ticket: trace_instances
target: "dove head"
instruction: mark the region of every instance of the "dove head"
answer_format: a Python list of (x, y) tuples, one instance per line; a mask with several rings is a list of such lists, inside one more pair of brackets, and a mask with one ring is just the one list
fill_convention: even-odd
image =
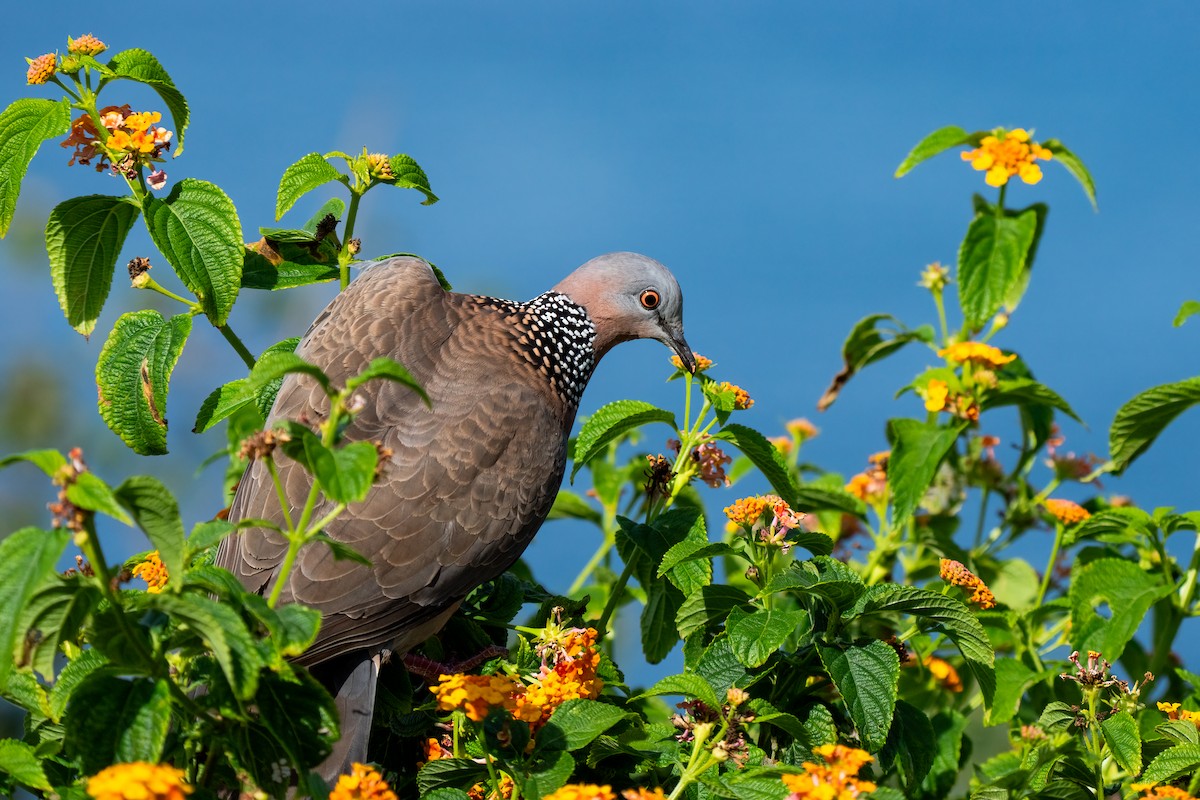
[(658, 340), (674, 351), (689, 371), (695, 373), (696, 360), (684, 337), (682, 315), (682, 292), (675, 278), (665, 266), (645, 256), (629, 252), (617, 252), (597, 257), (587, 262), (554, 287), (553, 291), (563, 294), (586, 310), (596, 330), (595, 346), (597, 360), (617, 343), (644, 338)]

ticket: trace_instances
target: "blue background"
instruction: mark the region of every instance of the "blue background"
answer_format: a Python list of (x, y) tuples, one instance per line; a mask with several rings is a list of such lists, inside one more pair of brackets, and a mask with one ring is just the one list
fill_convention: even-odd
[[(913, 143), (940, 126), (1036, 128), (1036, 138), (1059, 138), (1088, 164), (1099, 186), (1099, 214), (1060, 164), (1048, 163), (1041, 185), (1010, 187), (1010, 206), (1046, 201), (1052, 209), (1028, 296), (995, 344), (1022, 355), (1040, 379), (1068, 399), (1090, 427), (1065, 421), (1066, 450), (1107, 456), (1107, 428), (1119, 406), (1142, 389), (1196, 374), (1200, 320), (1175, 330), (1170, 323), (1182, 300), (1200, 296), (1195, 284), (1197, 6), (1191, 3), (983, 6), (944, 2), (890, 3), (184, 3), (114, 7), (64, 2), (9, 9), (0, 36), (0, 101), (55, 94), (24, 83), (25, 57), (66, 47), (66, 36), (92, 31), (116, 50), (143, 46), (157, 55), (192, 105), (185, 155), (167, 165), (171, 182), (190, 175), (220, 184), (237, 204), (248, 240), (272, 220), (278, 176), (303, 153), (334, 150), (408, 152), (425, 168), (441, 203), (422, 208), (417, 192), (378, 189), (366, 198), (357, 229), (366, 253), (417, 251), (441, 266), (459, 290), (522, 299), (535, 296), (595, 254), (639, 250), (668, 264), (685, 287), (687, 335), (694, 349), (720, 362), (715, 375), (746, 387), (758, 402), (741, 420), (773, 436), (790, 417), (808, 416), (822, 429), (805, 458), (849, 476), (885, 445), (885, 419), (923, 414), (917, 399), (892, 395), (932, 359), (915, 347), (853, 379), (833, 409), (818, 415), (814, 403), (840, 365), (840, 343), (855, 321), (871, 312), (891, 312), (911, 325), (935, 321), (933, 304), (915, 284), (925, 263), (954, 263), (975, 191), (994, 192), (953, 152), (927, 163), (901, 181), (891, 175)], [(128, 288), (121, 267), (96, 334), (89, 342), (69, 329), (52, 293), (41, 235), (49, 208), (72, 195), (123, 192), (121, 180), (66, 164), (68, 154), (50, 141), (33, 162), (9, 238), (0, 244), (5, 312), (0, 320), (0, 450), (82, 445), (92, 466), (113, 483), (139, 471), (155, 473), (181, 494), (188, 524), (219, 510), (219, 466), (195, 474), (195, 464), (222, 446), (222, 433), (189, 433), (199, 401), (211, 388), (245, 373), (224, 341), (200, 320), (182, 356), (169, 404), (171, 456), (145, 460), (129, 454), (97, 419), (92, 371), (105, 336), (119, 313), (148, 305), (174, 310)], [(1103, 492), (1129, 494), (1140, 507), (1198, 508), (1193, 454), (1200, 412), (1183, 417), (1122, 479), (1105, 478)], [(582, 414), (626, 396), (678, 407), (680, 384), (665, 385), (667, 351), (654, 342), (622, 345), (603, 361), (584, 399)], [(301, 331), (336, 290), (329, 285), (270, 295), (246, 292), (230, 322), (254, 351)], [(562, 591), (598, 542), (592, 531), (555, 522), (541, 533), (527, 556), (547, 587)], [(46, 521), (50, 489), (31, 467), (0, 474), (0, 505), (8, 528)], [(157, 281), (179, 288), (139, 224), (120, 256), (151, 255)], [(151, 92), (122, 81), (101, 98), (146, 109), (162, 107)], [(106, 528), (113, 559), (146, 548), (139, 535)], [(1003, 437), (1002, 459), (1013, 441), (1012, 417), (996, 411), (983, 428)], [(284, 221), (298, 226), (333, 190), (304, 200)], [(1049, 537), (1029, 543), (1027, 557), (1040, 569), (1049, 550)], [(714, 511), (744, 492), (704, 490)], [(1179, 639), (1185, 656), (1200, 654), (1190, 622)], [(1096, 490), (1071, 486), (1062, 493), (1082, 501)], [(627, 665), (636, 660), (636, 635), (628, 637)]]

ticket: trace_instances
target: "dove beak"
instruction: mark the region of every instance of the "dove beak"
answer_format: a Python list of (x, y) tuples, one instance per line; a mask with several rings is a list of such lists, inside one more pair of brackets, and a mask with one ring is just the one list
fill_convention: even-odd
[(677, 354), (689, 373), (696, 374), (697, 364), (696, 359), (692, 351), (681, 332), (667, 331), (667, 336), (662, 340), (666, 344)]

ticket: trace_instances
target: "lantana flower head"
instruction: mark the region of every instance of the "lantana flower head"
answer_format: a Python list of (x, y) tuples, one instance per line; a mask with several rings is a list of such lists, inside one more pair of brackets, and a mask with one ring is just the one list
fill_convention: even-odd
[(1057, 520), (1063, 524), (1070, 526), (1088, 519), (1091, 515), (1089, 511), (1073, 501), (1057, 498), (1046, 499), (1044, 505), (1047, 511)]
[(823, 763), (805, 762), (801, 765), (806, 773), (783, 775), (782, 780), (791, 793), (787, 800), (852, 800), (861, 794), (875, 791), (877, 787), (873, 782), (857, 779), (858, 772), (867, 764), (875, 759), (865, 751), (838, 744), (821, 746), (813, 749), (813, 753), (823, 758)]
[(1005, 354), (996, 347), (979, 342), (967, 341), (955, 343), (938, 351), (938, 357), (947, 358), (961, 364), (969, 363), (990, 368), (998, 368), (1007, 364), (1016, 359), (1016, 354)]
[(49, 81), (55, 75), (57, 64), (57, 55), (53, 53), (47, 53), (33, 59), (28, 59), (27, 81), (28, 85), (41, 85)]
[(802, 525), (803, 514), (794, 511), (783, 499), (776, 495), (770, 494), (739, 499), (723, 510), (731, 524), (749, 535), (769, 544), (781, 546), (785, 553), (791, 546), (787, 539), (788, 534)]
[[(696, 365), (696, 374), (702, 373), (712, 367), (714, 363), (712, 359), (706, 357), (698, 353), (693, 353)], [(671, 364), (678, 370), (683, 371), (684, 367), (683, 363), (678, 355), (671, 355), (670, 360)]]
[(849, 493), (870, 504), (878, 503), (885, 495), (887, 487), (887, 466), (891, 451), (881, 451), (870, 456), (868, 460), (870, 465), (864, 472), (857, 474), (846, 484), (845, 489)]
[(938, 293), (942, 292), (950, 280), (949, 274), (950, 270), (939, 262), (929, 263), (923, 270), (917, 285)]
[(477, 722), (483, 720), (493, 708), (505, 708), (511, 710), (515, 705), (514, 695), (521, 689), (516, 681), (506, 676), (483, 676), (460, 674), (440, 676), (438, 685), (429, 687), (437, 699), (439, 709), (443, 711), (463, 710), (469, 719)]
[(1138, 800), (1197, 800), (1197, 798), (1190, 794), (1184, 789), (1167, 785), (1160, 785), (1140, 783), (1134, 783), (1130, 786), (1134, 791), (1143, 792)]
[(169, 578), (168, 571), (162, 562), (158, 551), (153, 551), (143, 561), (135, 566), (132, 571), (133, 575), (143, 579), (147, 584), (147, 593), (161, 593)]
[(924, 395), (924, 404), (927, 411), (934, 412), (938, 412), (946, 409), (949, 396), (949, 386), (946, 381), (935, 379), (930, 379), (925, 386)]
[(1009, 131), (999, 129), (992, 135), (984, 136), (977, 148), (961, 153), (961, 158), (971, 163), (974, 169), (986, 172), (985, 181), (990, 186), (999, 187), (1005, 185), (1012, 176), (1019, 176), (1022, 181), (1030, 185), (1038, 183), (1043, 176), (1037, 160), (1047, 161), (1053, 158), (1052, 152), (1031, 140), (1028, 132), (1020, 127)]
[(970, 589), (972, 593), (969, 601), (977, 605), (984, 610), (993, 608), (996, 604), (994, 595), (982, 580), (975, 575), (960, 562), (942, 558), (940, 562), (940, 577), (946, 582), (966, 589)]
[[(160, 112), (133, 112), (129, 105), (105, 107), (99, 110), (100, 121), (105, 130), (103, 137), (98, 132), (90, 115), (84, 114), (73, 121), (68, 137), (60, 145), (75, 148), (69, 163), (87, 165), (95, 159), (97, 172), (109, 167), (113, 173), (133, 178), (143, 166), (151, 166), (162, 161), (162, 155), (169, 147), (174, 132), (156, 124), (162, 119)], [(150, 188), (159, 189), (165, 185), (166, 173), (160, 169), (154, 168), (149, 179)]]
[(727, 381), (720, 383), (717, 387), (718, 391), (723, 392), (732, 392), (734, 395), (734, 410), (745, 410), (750, 408), (754, 405), (754, 401), (749, 395), (747, 391), (740, 387)]
[(537, 648), (544, 661), (540, 670), (529, 679), (521, 691), (515, 696), (512, 711), (516, 717), (529, 723), (536, 728), (545, 723), (556, 708), (571, 699), (597, 699), (605, 683), (597, 674), (601, 659), (596, 643), (599, 634), (595, 629), (563, 628), (549, 624)]
[(951, 692), (958, 693), (963, 692), (963, 685), (960, 677), (953, 665), (941, 658), (934, 656), (929, 656), (923, 661), (924, 665), (936, 683)]
[(798, 418), (788, 421), (785, 425), (785, 430), (800, 442), (804, 442), (817, 436), (820, 432), (813, 423), (806, 418)]
[(392, 791), (379, 772), (370, 766), (355, 762), (352, 766), (351, 774), (340, 776), (336, 784), (330, 793), (329, 800), (398, 800), (397, 795)]
[(725, 465), (732, 463), (732, 458), (725, 453), (712, 440), (702, 444), (693, 451), (693, 458), (699, 466), (699, 476), (702, 482), (712, 488), (732, 485), (724, 469)]
[(86, 787), (88, 795), (95, 800), (182, 800), (192, 792), (192, 787), (184, 783), (184, 771), (168, 765), (161, 765), (145, 762), (115, 764), (106, 768), (89, 779)]
[(75, 55), (95, 56), (102, 53), (108, 49), (106, 44), (93, 35), (89, 33), (74, 39), (68, 37), (68, 53)]
[(619, 800), (610, 785), (582, 784), (566, 784), (557, 790), (543, 797), (543, 800)]

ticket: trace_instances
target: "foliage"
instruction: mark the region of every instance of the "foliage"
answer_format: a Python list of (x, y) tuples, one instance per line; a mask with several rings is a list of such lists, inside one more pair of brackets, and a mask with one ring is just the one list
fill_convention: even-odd
[[(1095, 186), (1081, 160), (1055, 140), (1034, 144), (1024, 130), (967, 132), (955, 127), (935, 131), (908, 155), (896, 175), (954, 146), (1000, 190), (994, 202), (976, 195), (955, 272), (932, 263), (920, 278), (933, 299), (937, 323), (909, 327), (888, 314), (871, 314), (854, 326), (842, 350), (846, 362), (820, 403), (828, 407), (860, 370), (909, 346), (928, 351), (929, 366), (900, 391), (924, 408), (887, 424), (888, 448), (848, 481), (800, 459), (816, 428), (799, 419), (773, 440), (740, 421), (754, 400), (736, 385), (678, 368), (682, 413), (624, 400), (592, 412), (573, 443), (574, 465), (550, 518), (582, 520), (596, 529), (598, 549), (563, 596), (551, 595), (522, 567), (478, 588), (442, 633), (383, 671), (372, 755), (397, 793), (441, 798), (580, 796), (586, 784), (594, 796), (744, 798), (856, 796), (941, 798), (963, 789), (979, 797), (1094, 797), (1200, 789), (1200, 677), (1171, 662), (1170, 649), (1184, 619), (1196, 613), (1200, 554), (1181, 564), (1166, 549), (1173, 534), (1200, 535), (1200, 514), (1142, 510), (1098, 494), (1082, 506), (1054, 495), (1066, 483), (1098, 488), (1097, 475), (1126, 468), (1173, 418), (1200, 399), (1192, 378), (1131, 399), (1112, 426), (1112, 460), (1103, 466), (1064, 452), (1055, 417), (1076, 414), (1018, 355), (994, 346), (1027, 289), (1047, 208), (1006, 206), (1008, 178), (1039, 182), (1037, 160), (1061, 162), (1095, 202)], [(345, 288), (359, 244), (352, 234), (358, 203), (378, 184), (414, 189), (435, 203), (425, 172), (406, 155), (305, 154), (285, 171), (278, 190), (277, 219), (305, 194), (337, 182), (350, 191), (297, 228), (261, 228), (259, 241), (246, 245), (233, 201), (212, 183), (188, 177), (167, 190), (161, 157), (172, 138), (159, 115), (98, 102), (131, 80), (154, 88), (174, 122), (178, 155), (189, 120), (187, 101), (152, 54), (130, 49), (101, 63), (102, 43), (83, 37), (30, 63), (29, 82), (63, 89), (61, 101), (19, 99), (0, 115), (0, 234), (7, 230), (28, 164), (42, 142), (68, 133), (77, 160), (123, 176), (129, 197), (75, 197), (53, 209), (45, 231), (53, 284), (68, 323), (85, 335), (94, 331), (126, 235), (139, 217), (183, 288), (180, 295), (150, 278), (145, 257), (129, 262), (133, 286), (173, 297), (184, 309), (170, 319), (148, 309), (123, 315), (109, 334), (96, 370), (101, 420), (139, 454), (164, 454), (169, 378), (183, 355), (194, 318), (202, 316), (225, 335), (248, 374), (214, 390), (197, 413), (196, 431), (226, 422), (233, 481), (250, 458), (262, 459), (278, 484), (274, 458), (292, 458), (315, 477), (303, 506), (285, 509), (287, 553), (265, 598), (211, 563), (213, 549), (237, 527), (218, 518), (186, 528), (170, 492), (152, 476), (135, 476), (113, 486), (74, 452), (30, 451), (0, 461), (37, 467), (58, 487), (50, 529), (24, 528), (0, 541), (0, 696), (25, 710), (24, 737), (0, 742), (0, 791), (77, 798), (161, 769), (174, 790), (202, 798), (240, 791), (331, 797), (313, 770), (339, 735), (336, 710), (325, 688), (290, 660), (313, 644), (321, 619), (313, 609), (279, 602), (286, 577), (304, 547), (331, 547), (336, 558), (365, 559), (324, 533), (328, 524), (371, 490), (383, 455), (373, 443), (345, 440), (358, 385), (384, 379), (424, 394), (401, 364), (378, 358), (341, 386), (295, 352), (290, 338), (254, 357), (228, 325), (241, 288), (273, 290), (338, 279)], [(630, 687), (611, 656), (614, 621), (626, 607), (636, 612), (643, 657), (656, 664), (680, 646), (684, 670), (649, 687)], [(262, 429), (283, 376), (301, 373), (325, 391), (331, 411), (318, 426), (294, 419)], [(143, 530), (152, 551), (121, 565), (107, 561), (95, 532), (97, 513)], [(1009, 731), (1010, 749), (977, 760), (967, 725), (977, 717)], [(1003, 407), (1015, 407), (1021, 434), (1006, 465), (985, 427)], [(1041, 576), (1010, 549), (1027, 536), (1050, 536), (1054, 545)], [(331, 795), (349, 798), (353, 784), (387, 796), (377, 773), (358, 767)], [(772, 487), (769, 496), (725, 491), (753, 475)], [(708, 513), (700, 484), (724, 493), (724, 519)], [(672, 436), (669, 455), (647, 446), (644, 428)], [(950, 326), (945, 289), (956, 284), (958, 327)], [(78, 549), (75, 569), (56, 571), (69, 547)], [(1138, 678), (1132, 685), (1112, 675), (1110, 660)], [(1145, 624), (1152, 647), (1134, 637)]]

